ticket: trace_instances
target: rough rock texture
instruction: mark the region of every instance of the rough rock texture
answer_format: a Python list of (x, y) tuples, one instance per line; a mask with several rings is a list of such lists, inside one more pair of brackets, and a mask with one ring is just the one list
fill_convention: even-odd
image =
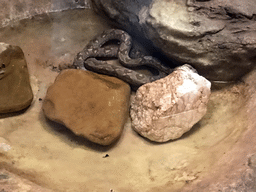
[(0, 154), (2, 152), (6, 152), (10, 150), (11, 149), (11, 145), (9, 143), (5, 138), (1, 137), (0, 138)]
[[(256, 123), (255, 119), (256, 115), (256, 86), (255, 88), (256, 80), (256, 71), (253, 71), (244, 79), (249, 89), (241, 92), (237, 94), (243, 95), (246, 99), (244, 103), (244, 107), (236, 109), (245, 114), (244, 115), (244, 119), (248, 125), (246, 125), (240, 137), (236, 139), (234, 145), (230, 148), (226, 148), (225, 151), (226, 151), (223, 155), (212, 167), (207, 175), (203, 178), (189, 184), (185, 186), (182, 190), (182, 192), (196, 192), (194, 191), (203, 192), (256, 192), (256, 178), (255, 161), (256, 147), (255, 149), (256, 141)], [(204, 159), (202, 159), (202, 166), (204, 163)]]
[(153, 141), (159, 142), (163, 142), (181, 137), (186, 132), (190, 130), (194, 124), (198, 122), (205, 114), (207, 110), (207, 104), (209, 99), (211, 83), (203, 77), (198, 75), (189, 65), (184, 65), (179, 67), (172, 73), (166, 77), (151, 83), (145, 84), (138, 89), (134, 100), (131, 105), (130, 116), (131, 114), (133, 128), (141, 135)]
[(170, 1), (162, 0), (136, 0), (138, 1), (128, 0), (119, 1), (113, 0), (92, 0), (94, 6), (101, 14), (103, 13), (109, 17), (113, 21), (130, 33), (140, 33), (149, 39), (163, 52), (170, 58), (182, 64), (188, 63), (195, 67), (199, 74), (216, 83), (225, 83), (235, 81), (252, 69), (256, 60), (256, 24), (255, 20), (256, 8), (255, 0), (247, 0), (243, 1), (237, 0), (233, 1), (227, 0), (181, 0), (174, 0)]
[(116, 78), (98, 74), (82, 70), (71, 69), (62, 71), (55, 81), (53, 85), (49, 87), (43, 105), (43, 109), (45, 114), (49, 119), (64, 125), (76, 134), (84, 137), (93, 142), (103, 145), (108, 145), (114, 142), (119, 137), (121, 133), (128, 114), (130, 93), (130, 89), (129, 85)]
[(250, 156), (248, 160), (248, 164), (255, 172), (256, 170), (256, 154), (254, 154)]
[(4, 113), (13, 112), (19, 111), (29, 106), (33, 99), (33, 95), (32, 90), (30, 85), (29, 76), (27, 65), (23, 52), (20, 47), (16, 46), (12, 46), (4, 43), (0, 43), (0, 90), (1, 88), (0, 95), (0, 113)]
[(85, 8), (89, 6), (88, 4), (88, 0), (42, 0), (38, 1), (30, 0), (18, 0), (20, 1), (12, 0), (1, 0), (0, 3), (1, 10), (0, 15), (0, 27), (2, 27), (11, 24), (15, 21), (23, 19), (32, 17), (33, 16), (41, 14), (45, 14), (49, 12), (55, 12), (64, 10), (68, 9), (81, 8)]
[(3, 192), (52, 192), (52, 190), (49, 190), (45, 188), (39, 186), (33, 183), (28, 180), (18, 176), (4, 169), (0, 169), (0, 191)]

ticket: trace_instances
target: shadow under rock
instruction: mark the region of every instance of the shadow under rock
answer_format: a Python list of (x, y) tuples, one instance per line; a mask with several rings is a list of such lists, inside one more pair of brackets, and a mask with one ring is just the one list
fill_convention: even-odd
[[(85, 138), (86, 137), (76, 135), (70, 130), (65, 126), (59, 123), (53, 121), (44, 116), (43, 112), (41, 112), (41, 116), (44, 118), (46, 123), (50, 129), (48, 130), (51, 131), (51, 130), (53, 131), (61, 137), (61, 135), (65, 137), (67, 139), (73, 144), (87, 147), (93, 150), (95, 150), (101, 152), (105, 152), (109, 150), (114, 147), (117, 142), (118, 142), (119, 138), (113, 143), (110, 145), (105, 146), (94, 143)], [(67, 141), (65, 141), (61, 138), (63, 141), (69, 144)]]
[(203, 127), (200, 121), (194, 125), (189, 131), (185, 133), (179, 138), (177, 139), (186, 139), (186, 138), (191, 136), (192, 135), (197, 133), (195, 132), (197, 132)]
[(201, 126), (200, 122), (199, 122), (193, 126), (190, 131), (189, 131), (185, 133), (179, 138), (171, 140), (170, 140), (163, 142), (159, 142), (153, 141), (147, 138), (142, 136), (138, 133), (135, 131), (133, 131), (137, 133), (136, 134), (147, 142), (153, 145), (161, 145), (168, 144), (174, 142), (178, 140), (187, 139), (185, 138), (189, 137), (194, 134), (202, 128), (202, 124)]
[(0, 113), (0, 119), (2, 119), (12, 117), (21, 115), (28, 111), (31, 105), (29, 105), (29, 106), (19, 111), (15, 112)]

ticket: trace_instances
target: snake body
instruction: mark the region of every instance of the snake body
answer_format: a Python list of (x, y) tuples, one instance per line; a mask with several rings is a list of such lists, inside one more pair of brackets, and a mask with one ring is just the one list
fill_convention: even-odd
[[(115, 29), (112, 29), (105, 31), (94, 39), (90, 41), (84, 49), (80, 52), (79, 52), (74, 60), (73, 67), (86, 70), (87, 69), (99, 73), (114, 76), (126, 82), (132, 86), (137, 88), (142, 85), (156, 80), (165, 77), (173, 71), (172, 69), (164, 66), (156, 59), (150, 56), (144, 56), (134, 59), (129, 56), (132, 45), (132, 41), (131, 36), (127, 33), (121, 30)], [(157, 70), (159, 74), (153, 75), (146, 75), (131, 69), (136, 68), (144, 66)], [(118, 58), (122, 66), (109, 65), (106, 61), (98, 60), (99, 57), (106, 58)], [(116, 45), (104, 45), (107, 43), (114, 40), (118, 40), (120, 44)]]

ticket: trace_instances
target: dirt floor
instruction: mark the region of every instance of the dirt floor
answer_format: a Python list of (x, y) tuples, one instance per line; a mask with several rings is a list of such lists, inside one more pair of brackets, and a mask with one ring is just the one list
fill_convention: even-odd
[[(34, 96), (34, 100), (31, 106), (21, 113), (0, 115), (0, 138), (4, 138), (9, 146), (8, 150), (0, 150), (0, 168), (21, 176), (45, 188), (60, 192), (82, 192), (86, 191), (95, 192), (111, 191), (116, 192), (154, 192), (159, 191), (163, 192), (178, 191), (210, 191), (222, 186), (220, 182), (231, 181), (247, 169), (247, 160), (250, 155), (255, 152), (255, 141), (251, 138), (256, 134), (254, 130), (255, 125), (254, 121), (255, 113), (254, 108), (255, 94), (255, 72), (251, 73), (242, 82), (220, 90), (213, 90), (208, 106), (208, 111), (204, 118), (180, 139), (161, 144), (151, 142), (141, 137), (132, 130), (130, 118), (126, 123), (124, 131), (120, 139), (115, 145), (108, 147), (101, 147), (91, 143), (84, 139), (78, 138), (64, 127), (46, 119), (41, 108), (47, 89), (53, 82), (58, 73), (51, 69), (62, 63), (71, 63), (76, 53), (80, 51), (92, 37), (111, 27), (105, 21), (97, 16), (89, 9), (83, 10), (73, 10), (36, 17), (31, 20), (25, 20), (11, 25), (0, 30), (0, 42), (21, 46), (27, 59)], [(9, 192), (5, 185), (1, 184), (1, 173), (0, 175), (0, 190)]]

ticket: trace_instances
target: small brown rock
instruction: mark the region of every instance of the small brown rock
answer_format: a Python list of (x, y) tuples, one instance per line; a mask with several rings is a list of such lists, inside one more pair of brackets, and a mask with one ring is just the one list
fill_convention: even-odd
[(55, 81), (53, 85), (49, 87), (43, 105), (43, 110), (45, 114), (50, 120), (63, 124), (77, 135), (83, 136), (93, 142), (103, 145), (108, 145), (114, 142), (121, 135), (124, 124), (128, 114), (130, 93), (130, 89), (129, 85), (116, 78), (98, 74), (87, 71), (74, 69), (69, 69), (61, 72)]
[(27, 64), (25, 59), (24, 54), (20, 47), (16, 46), (12, 46), (4, 43), (0, 43), (0, 90), (1, 88), (0, 95), (0, 113), (4, 113), (13, 112), (19, 111), (29, 106), (33, 99), (33, 95), (32, 90), (30, 85), (28, 69), (27, 68)]

